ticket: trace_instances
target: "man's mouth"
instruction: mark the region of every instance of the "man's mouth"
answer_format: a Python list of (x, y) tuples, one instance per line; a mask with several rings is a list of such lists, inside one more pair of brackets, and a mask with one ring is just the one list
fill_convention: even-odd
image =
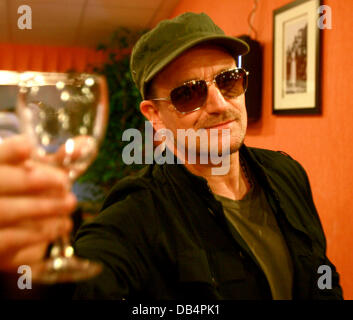
[(232, 119), (234, 120), (230, 120), (220, 123), (210, 126), (205, 127), (205, 129), (226, 129), (230, 127), (230, 125), (236, 120)]

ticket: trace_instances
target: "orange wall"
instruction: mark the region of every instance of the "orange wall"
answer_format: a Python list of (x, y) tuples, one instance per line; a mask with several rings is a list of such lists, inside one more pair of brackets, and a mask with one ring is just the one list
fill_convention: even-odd
[(0, 70), (31, 71), (64, 72), (73, 69), (79, 72), (87, 71), (86, 72), (92, 71), (92, 67), (100, 64), (104, 61), (105, 57), (103, 53), (90, 48), (72, 47), (37, 46), (27, 45), (21, 45), (4, 43), (0, 44)]
[[(332, 8), (332, 29), (323, 31), (322, 69), (322, 115), (302, 116), (272, 116), (272, 34), (273, 28), (272, 11), (292, 1), (284, 0), (260, 0), (253, 23), (257, 33), (257, 40), (261, 42), (264, 48), (263, 113), (261, 121), (248, 127), (246, 145), (285, 151), (299, 161), (307, 171), (312, 187), (314, 200), (323, 224), (327, 239), (329, 257), (336, 266), (340, 275), (345, 299), (353, 299), (353, 191), (353, 150), (352, 146), (353, 136), (353, 63), (352, 59), (353, 45), (353, 22), (351, 15), (353, 8), (353, 0), (327, 0), (324, 2)], [(187, 11), (207, 13), (227, 34), (235, 36), (248, 33), (247, 17), (253, 7), (253, 1), (247, 0), (181, 0), (173, 12), (172, 17)]]

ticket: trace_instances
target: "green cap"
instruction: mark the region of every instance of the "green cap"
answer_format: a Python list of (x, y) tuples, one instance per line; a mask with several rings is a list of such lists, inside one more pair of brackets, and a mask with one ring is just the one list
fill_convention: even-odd
[(215, 44), (225, 48), (233, 57), (246, 54), (249, 50), (248, 45), (243, 41), (234, 37), (226, 36), (223, 30), (214, 23), (209, 16), (203, 13), (199, 14), (188, 12), (171, 19), (165, 20), (161, 22), (153, 29), (142, 36), (135, 45), (132, 52), (130, 63), (130, 67), (133, 79), (144, 100), (145, 98), (147, 84), (152, 80), (152, 78), (171, 62), (189, 48), (204, 42)]

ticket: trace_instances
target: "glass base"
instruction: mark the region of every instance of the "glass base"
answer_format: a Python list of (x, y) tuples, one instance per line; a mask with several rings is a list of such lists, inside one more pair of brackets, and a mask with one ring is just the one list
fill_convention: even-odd
[(56, 257), (47, 259), (35, 265), (31, 265), (32, 275), (32, 281), (45, 284), (49, 284), (71, 282), (75, 282), (92, 278), (97, 275), (102, 271), (102, 266), (100, 263), (80, 258), (73, 256), (69, 257)]

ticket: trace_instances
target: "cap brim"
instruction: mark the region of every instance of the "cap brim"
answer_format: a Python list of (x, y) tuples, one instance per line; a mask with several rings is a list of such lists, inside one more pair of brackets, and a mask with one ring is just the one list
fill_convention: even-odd
[(173, 53), (162, 59), (154, 66), (153, 71), (150, 72), (148, 77), (145, 79), (144, 84), (143, 93), (145, 98), (145, 94), (146, 84), (156, 75), (177, 57), (187, 50), (199, 44), (204, 43), (208, 43), (212, 44), (217, 45), (225, 49), (234, 57), (247, 54), (249, 51), (249, 47), (247, 43), (239, 39), (224, 35), (220, 35), (214, 36), (206, 36), (202, 38), (199, 38), (193, 41), (188, 42), (183, 46), (178, 47)]

